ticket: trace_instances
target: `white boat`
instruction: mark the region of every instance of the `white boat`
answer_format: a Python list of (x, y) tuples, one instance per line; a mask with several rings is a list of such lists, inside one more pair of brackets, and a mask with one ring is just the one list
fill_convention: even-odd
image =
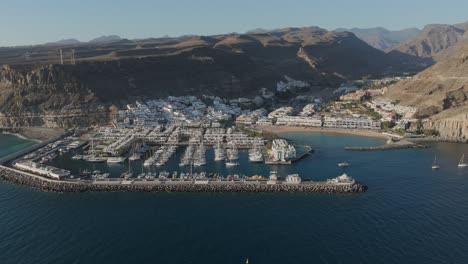
[(468, 167), (468, 163), (465, 163), (464, 160), (464, 154), (462, 154), (462, 156), (458, 164), (458, 168), (461, 168)]
[(341, 167), (349, 167), (349, 163), (345, 162), (341, 162), (343, 163), (338, 163), (338, 166)]
[(249, 152), (249, 161), (252, 162), (258, 163), (263, 161), (263, 155), (259, 149), (255, 148), (256, 149), (251, 149)]
[(107, 159), (107, 163), (111, 163), (114, 164), (118, 163), (122, 163), (124, 162), (126, 158), (122, 157), (110, 157)]
[(238, 150), (235, 144), (235, 143), (232, 142), (230, 143), (231, 147), (227, 149), (227, 155), (229, 160), (238, 160), (239, 158), (238, 153), (239, 155)]
[(132, 154), (129, 158), (130, 161), (134, 161), (139, 160), (141, 159), (141, 155), (138, 153), (136, 152)]
[(206, 165), (206, 162), (203, 160), (198, 160), (200, 161), (196, 161), (192, 164), (197, 167), (198, 167)]
[(150, 166), (154, 165), (154, 161), (155, 162), (153, 158), (152, 157), (148, 158), (147, 160), (145, 160), (143, 165), (146, 166)]
[(83, 155), (77, 155), (79, 154), (75, 155), (72, 157), (72, 160), (79, 160), (83, 159)]
[(95, 156), (94, 147), (94, 142), (95, 141), (91, 140), (91, 153), (86, 159), (87, 162), (96, 163), (101, 163), (106, 161), (108, 159), (104, 158)]
[(433, 170), (437, 170), (441, 168), (440, 167), (437, 163), (436, 157), (435, 155), (432, 167)]
[(97, 157), (93, 155), (91, 156), (87, 156), (89, 157), (85, 160), (88, 162), (95, 163), (102, 163), (106, 161), (108, 159), (100, 157)]
[(240, 165), (238, 164), (240, 163), (236, 162), (228, 161), (230, 162), (226, 162), (226, 167), (232, 167)]
[(221, 161), (225, 160), (225, 150), (220, 146), (220, 142), (218, 140), (218, 143), (217, 148), (216, 146), (214, 153), (215, 151), (215, 159), (213, 160), (217, 161)]

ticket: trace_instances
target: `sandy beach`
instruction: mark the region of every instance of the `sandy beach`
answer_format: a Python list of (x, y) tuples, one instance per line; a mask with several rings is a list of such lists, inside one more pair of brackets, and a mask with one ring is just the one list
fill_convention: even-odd
[(41, 141), (45, 141), (58, 136), (64, 133), (64, 129), (59, 128), (55, 128), (33, 127), (21, 127), (23, 128), (5, 129), (4, 130), (4, 131), (9, 133), (19, 135), (17, 136), (23, 137), (27, 139)]
[(361, 136), (379, 138), (384, 139), (388, 139), (388, 136), (382, 134), (376, 131), (356, 129), (348, 129), (326, 128), (307, 127), (285, 126), (255, 126), (254, 129), (259, 130), (265, 131), (277, 134), (283, 133), (300, 132), (310, 132), (327, 133), (344, 134)]

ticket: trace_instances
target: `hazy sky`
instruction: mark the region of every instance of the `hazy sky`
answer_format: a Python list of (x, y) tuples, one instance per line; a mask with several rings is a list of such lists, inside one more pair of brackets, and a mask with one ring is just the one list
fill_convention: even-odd
[(197, 34), (204, 35), (233, 32), (243, 32), (256, 28), (275, 28), (293, 26), (307, 26), (314, 25), (329, 29), (340, 27), (370, 27), (381, 26), (391, 29), (400, 29), (410, 27), (422, 27), (426, 24), (433, 23), (453, 24), (468, 20), (468, 0), (385, 0), (330, 0), (324, 1), (304, 0), (190, 0), (86, 0), (0, 0), (0, 46), (37, 44), (69, 38), (76, 38), (83, 41), (102, 35), (116, 34), (126, 38), (157, 37), (167, 35), (174, 36), (188, 34)]

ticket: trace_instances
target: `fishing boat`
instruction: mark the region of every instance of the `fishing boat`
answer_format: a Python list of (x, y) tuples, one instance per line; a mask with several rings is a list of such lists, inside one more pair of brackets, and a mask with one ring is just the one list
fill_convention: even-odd
[(345, 162), (341, 162), (343, 163), (338, 163), (338, 166), (341, 167), (349, 167), (350, 166), (349, 163)]
[(468, 163), (465, 163), (464, 160), (464, 154), (462, 154), (462, 156), (458, 164), (458, 168), (463, 168), (468, 167)]
[(432, 165), (432, 169), (435, 170), (441, 169), (440, 168), (440, 167), (437, 163), (436, 157), (435, 155), (434, 160)]

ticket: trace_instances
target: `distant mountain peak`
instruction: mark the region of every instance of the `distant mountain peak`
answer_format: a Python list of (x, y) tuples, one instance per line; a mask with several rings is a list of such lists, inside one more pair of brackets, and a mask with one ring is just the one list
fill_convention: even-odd
[(43, 45), (53, 46), (70, 45), (74, 45), (82, 43), (79, 40), (72, 38), (68, 39), (62, 39), (58, 41), (54, 42), (50, 42)]
[(400, 30), (393, 31), (387, 29), (383, 27), (376, 27), (372, 28), (353, 28), (349, 29), (343, 28), (338, 28), (334, 31), (342, 32), (347, 31), (355, 34), (359, 38), (375, 48), (382, 50), (385, 50), (398, 45), (406, 41), (416, 37), (420, 32), (420, 30), (416, 28), (411, 28)]
[(116, 35), (104, 35), (93, 39), (88, 42), (93, 43), (101, 43), (110, 42), (119, 41), (123, 39), (120, 36)]

